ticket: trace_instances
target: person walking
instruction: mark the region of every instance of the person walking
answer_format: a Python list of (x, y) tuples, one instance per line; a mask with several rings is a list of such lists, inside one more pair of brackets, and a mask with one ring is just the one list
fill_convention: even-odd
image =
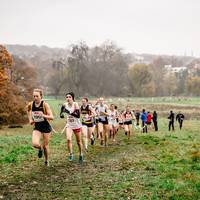
[(147, 133), (147, 112), (146, 114), (145, 109), (143, 109), (142, 112), (141, 116), (142, 126), (143, 133)]
[(182, 129), (183, 121), (185, 117), (180, 111), (179, 112), (176, 116), (176, 121), (178, 121), (180, 129), (181, 130)]
[(174, 130), (174, 120), (175, 116), (173, 111), (171, 109), (169, 116), (168, 115), (169, 123), (169, 132), (171, 129), (171, 127), (173, 132)]
[(157, 112), (155, 110), (153, 113), (153, 118), (152, 118), (154, 126), (155, 131), (158, 131), (158, 127), (157, 118)]

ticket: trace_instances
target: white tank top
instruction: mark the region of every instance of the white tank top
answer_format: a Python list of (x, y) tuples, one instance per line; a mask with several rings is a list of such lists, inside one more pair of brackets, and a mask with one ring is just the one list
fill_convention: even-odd
[(109, 116), (108, 119), (111, 124), (113, 124), (117, 123), (116, 118), (115, 119), (116, 115), (116, 111), (115, 110), (113, 111), (110, 110)]
[[(103, 105), (104, 106), (98, 105), (97, 110), (99, 113), (104, 112), (106, 112), (106, 107), (107, 106)], [(99, 118), (100, 120), (105, 121), (106, 121), (106, 116), (105, 115), (101, 115), (100, 113)]]
[[(67, 114), (67, 127), (73, 129), (77, 129), (81, 128), (81, 123), (80, 118), (77, 118), (69, 114)], [(68, 106), (70, 105), (68, 103), (64, 104), (66, 109), (69, 110), (70, 113), (73, 113), (75, 110), (75, 104), (77, 103), (73, 102), (72, 106)]]

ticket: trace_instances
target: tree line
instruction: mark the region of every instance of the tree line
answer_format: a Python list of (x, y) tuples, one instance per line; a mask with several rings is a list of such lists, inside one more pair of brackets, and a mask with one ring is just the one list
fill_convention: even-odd
[(107, 41), (101, 45), (90, 48), (86, 43), (82, 42), (76, 44), (72, 44), (67, 57), (62, 58), (53, 61), (52, 66), (46, 78), (46, 85), (49, 90), (49, 93), (56, 96), (63, 95), (67, 91), (74, 91), (79, 96), (129, 96), (146, 97), (165, 96), (188, 95), (200, 96), (200, 77), (198, 73), (190, 74), (189, 75), (188, 70), (178, 73), (168, 73), (164, 66), (168, 64), (181, 65), (181, 61), (173, 57), (169, 59), (158, 57), (150, 64), (140, 63), (131, 64), (131, 58), (121, 50), (118, 46), (111, 42)]
[[(173, 57), (167, 59), (159, 56), (150, 63), (146, 64), (141, 62), (132, 64), (133, 60), (129, 54), (125, 54), (117, 45), (109, 41), (105, 41), (101, 46), (90, 47), (84, 42), (73, 44), (65, 51), (63, 50), (56, 53), (47, 58), (41, 53), (34, 56), (27, 56), (11, 55), (4, 46), (0, 45), (0, 125), (12, 123), (23, 123), (27, 121), (25, 106), (27, 101), (31, 101), (33, 88), (43, 88), (46, 94), (57, 96), (62, 96), (68, 91), (73, 91), (78, 96), (118, 96), (122, 97), (129, 96), (145, 97), (168, 96), (187, 95), (200, 96), (200, 72), (199, 68), (191, 73), (186, 70), (180, 73), (168, 73), (164, 66), (171, 63), (178, 65), (182, 65), (181, 61)], [(196, 59), (190, 65), (199, 64), (200, 60)]]

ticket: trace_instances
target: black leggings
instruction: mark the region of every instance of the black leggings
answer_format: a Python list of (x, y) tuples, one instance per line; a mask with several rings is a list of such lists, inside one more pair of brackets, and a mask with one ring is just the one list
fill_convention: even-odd
[(178, 121), (179, 123), (180, 131), (182, 129), (183, 121), (184, 120), (180, 120)]
[(173, 131), (174, 131), (174, 121), (169, 121), (169, 132), (171, 130), (171, 126)]
[(154, 125), (155, 131), (158, 131), (158, 126), (157, 121), (153, 121)]

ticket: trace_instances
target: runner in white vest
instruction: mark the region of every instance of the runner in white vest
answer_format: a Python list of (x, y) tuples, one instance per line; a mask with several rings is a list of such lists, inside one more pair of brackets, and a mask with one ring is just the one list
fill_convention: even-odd
[(67, 124), (66, 129), (67, 145), (69, 152), (69, 160), (72, 161), (73, 159), (72, 139), (72, 135), (73, 133), (75, 134), (78, 147), (79, 151), (79, 162), (82, 163), (83, 161), (82, 147), (81, 136), (81, 128), (80, 115), (79, 106), (77, 102), (74, 102), (74, 93), (72, 92), (66, 94), (66, 101), (63, 105), (61, 109), (60, 117), (63, 118), (63, 113), (67, 113)]

